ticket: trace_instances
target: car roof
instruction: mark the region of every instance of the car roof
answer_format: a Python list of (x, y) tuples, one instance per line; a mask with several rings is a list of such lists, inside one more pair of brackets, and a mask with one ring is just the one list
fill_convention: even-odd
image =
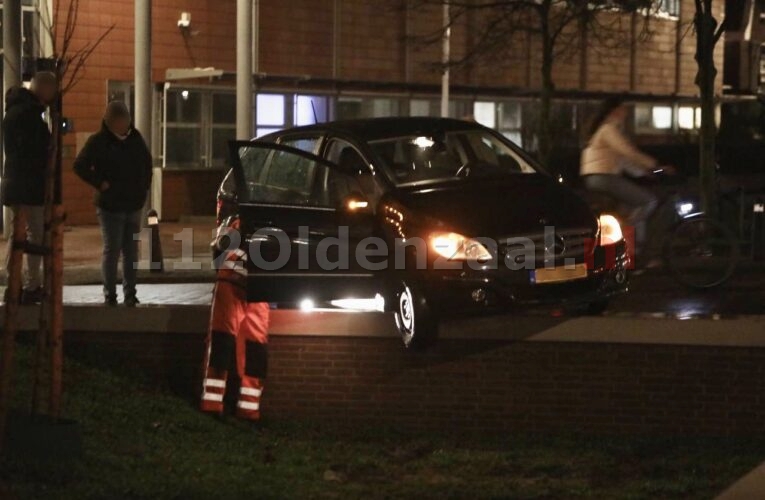
[(414, 117), (393, 117), (391, 118), (382, 118), (347, 120), (331, 122), (287, 129), (265, 136), (260, 140), (275, 140), (286, 135), (315, 132), (331, 132), (351, 136), (367, 142), (396, 137), (431, 134), (435, 131), (444, 132), (463, 130), (482, 130), (486, 128), (476, 122), (444, 118)]

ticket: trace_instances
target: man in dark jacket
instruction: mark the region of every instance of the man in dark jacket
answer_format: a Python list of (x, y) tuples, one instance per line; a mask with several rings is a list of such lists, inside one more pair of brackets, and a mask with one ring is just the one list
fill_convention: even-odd
[(101, 130), (90, 137), (75, 160), (74, 169), (77, 175), (97, 190), (95, 201), (104, 243), (102, 269), (105, 303), (112, 306), (117, 304), (116, 286), (118, 261), (121, 253), (123, 260), (123, 288), (125, 305), (132, 307), (139, 303), (136, 294), (138, 243), (134, 236), (140, 232), (143, 208), (152, 179), (152, 157), (139, 131), (132, 127), (130, 114), (125, 104), (118, 101), (108, 103)]
[[(58, 87), (54, 73), (42, 72), (35, 75), (30, 90), (20, 87), (11, 88), (6, 95), (6, 112), (2, 122), (4, 148), (6, 157), (2, 174), (2, 187), (0, 194), (4, 206), (8, 207), (14, 220), (21, 212), (25, 215), (27, 227), (27, 239), (31, 244), (42, 245), (44, 233), (44, 215), (45, 181), (51, 135), (45, 116), (46, 108), (55, 101)], [(24, 277), (22, 303), (38, 303), (42, 298), (42, 258), (38, 255), (27, 255), (27, 271)], [(12, 255), (9, 247), (8, 256)]]

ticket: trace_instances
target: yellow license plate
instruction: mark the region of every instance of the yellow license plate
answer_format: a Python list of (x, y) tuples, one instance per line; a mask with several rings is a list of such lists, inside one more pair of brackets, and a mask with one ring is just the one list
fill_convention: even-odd
[(564, 266), (552, 268), (538, 269), (531, 272), (531, 280), (532, 284), (540, 284), (564, 282), (587, 278), (587, 268), (585, 263), (569, 266)]

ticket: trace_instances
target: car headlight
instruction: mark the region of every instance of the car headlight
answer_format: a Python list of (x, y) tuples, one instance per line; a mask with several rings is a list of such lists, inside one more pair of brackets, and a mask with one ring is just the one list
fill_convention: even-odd
[(438, 232), (430, 234), (430, 239), (431, 247), (441, 256), (450, 260), (476, 261), (480, 262), (489, 260), (493, 257), (483, 244), (476, 240), (461, 235), (456, 233), (446, 232)]
[(601, 246), (606, 245), (610, 245), (618, 242), (623, 239), (623, 233), (620, 224), (616, 218), (611, 215), (605, 214), (600, 216), (599, 220), (600, 232), (600, 239), (599, 243)]

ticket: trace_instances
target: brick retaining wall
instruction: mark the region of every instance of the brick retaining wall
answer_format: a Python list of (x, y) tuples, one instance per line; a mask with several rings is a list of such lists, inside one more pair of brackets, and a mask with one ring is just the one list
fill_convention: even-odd
[[(443, 339), (435, 350), (425, 354), (405, 352), (395, 338), (272, 336), (270, 374), (264, 398), (264, 413), (271, 418), (303, 418), (352, 423), (384, 422), (404, 427), (504, 431), (546, 431), (571, 430), (602, 433), (701, 434), (762, 434), (765, 417), (765, 348), (548, 342), (515, 342), (504, 340)], [(198, 385), (203, 336), (196, 334), (72, 334), (67, 337), (67, 351), (77, 356), (115, 351), (132, 367), (141, 366), (189, 398)]]

